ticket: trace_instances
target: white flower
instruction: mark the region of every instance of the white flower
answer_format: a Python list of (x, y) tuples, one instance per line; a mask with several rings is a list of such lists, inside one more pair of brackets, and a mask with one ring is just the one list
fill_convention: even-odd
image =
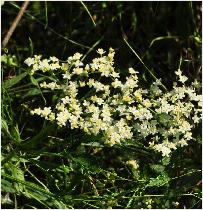
[(185, 139), (189, 140), (194, 139), (192, 137), (192, 133), (190, 132), (186, 132), (184, 136)]
[(179, 76), (179, 80), (181, 83), (185, 83), (186, 80), (187, 82), (188, 78), (187, 77), (182, 75), (182, 73), (180, 69), (179, 68), (176, 72), (175, 70), (175, 74)]
[(95, 81), (93, 85), (96, 90), (96, 92), (104, 90), (104, 85), (102, 83)]
[(67, 74), (62, 74), (63, 78), (63, 79), (67, 79), (70, 80), (71, 78), (71, 76), (69, 72), (65, 73)]
[(51, 107), (44, 107), (44, 109), (41, 109), (39, 108), (31, 111), (31, 114), (35, 115), (33, 114), (41, 115), (39, 116), (46, 118), (44, 119), (49, 119), (49, 115), (52, 114)]
[(100, 105), (104, 104), (104, 100), (101, 98), (97, 98), (96, 101), (98, 105)]
[(90, 106), (90, 102), (85, 100), (84, 99), (83, 106), (87, 107)]
[(35, 63), (35, 59), (33, 58), (28, 58), (23, 62), (28, 66), (30, 66), (34, 64)]
[(59, 62), (59, 59), (54, 56), (52, 56), (52, 58), (51, 56), (49, 60), (55, 63), (55, 62)]
[(74, 65), (76, 66), (74, 67), (82, 67), (84, 65), (80, 60), (76, 60), (78, 61), (75, 61)]
[(60, 100), (64, 103), (62, 104), (66, 104), (70, 103), (71, 99), (69, 96), (67, 96), (63, 98)]
[(163, 98), (159, 98), (158, 100), (160, 103), (160, 107), (157, 109), (156, 110), (157, 113), (167, 113), (167, 114), (173, 110), (174, 109), (174, 105), (170, 105), (167, 100), (168, 99)]
[(85, 81), (79, 81), (79, 86), (81, 87), (85, 87), (86, 84)]
[(141, 121), (142, 121), (146, 119), (147, 120), (151, 119), (153, 117), (151, 113), (148, 109), (145, 108), (137, 109), (134, 107), (131, 108), (130, 106), (129, 110), (134, 116), (136, 120), (137, 118)]
[(193, 122), (195, 123), (199, 123), (201, 119), (200, 117), (199, 117), (195, 114), (192, 118)]
[(110, 75), (115, 78), (119, 78), (120, 77), (119, 73), (115, 72), (111, 73)]
[(75, 74), (79, 75), (83, 73), (83, 68), (80, 68), (78, 67), (73, 69), (73, 74)]
[(59, 111), (64, 111), (65, 109), (65, 104), (63, 103), (59, 103), (56, 105), (56, 109)]
[(92, 87), (93, 86), (95, 82), (94, 79), (88, 79), (90, 80), (86, 83), (90, 86), (88, 87)]
[(127, 77), (126, 80), (125, 84), (123, 86), (124, 91), (127, 87), (128, 90), (128, 88), (132, 89), (138, 86), (137, 83), (137, 79), (136, 81), (134, 77)]
[(70, 114), (67, 109), (66, 109), (62, 111), (57, 114), (57, 118), (56, 119), (59, 126), (65, 126), (68, 119), (70, 118)]
[(112, 82), (112, 86), (115, 88), (123, 86), (122, 85), (121, 81), (120, 81), (116, 78), (114, 82)]
[(175, 74), (179, 76), (183, 75), (182, 74), (181, 70), (179, 68), (176, 72), (175, 70)]
[(52, 90), (56, 89), (60, 89), (61, 88), (60, 85), (56, 84), (56, 82), (54, 82), (48, 83), (44, 82), (40, 84), (40, 87), (44, 88), (48, 88)]
[(98, 54), (103, 55), (105, 52), (103, 49), (99, 48), (97, 51)]
[(182, 139), (178, 141), (178, 145), (179, 143), (181, 147), (186, 146), (188, 145), (187, 141), (184, 139)]
[(72, 58), (74, 60), (79, 60), (82, 56), (83, 55), (79, 53), (75, 53)]
[(60, 63), (53, 63), (49, 65), (50, 69), (53, 70), (60, 69), (62, 67), (58, 64)]
[(185, 83), (186, 80), (187, 82), (188, 78), (185, 76), (180, 76), (179, 79), (180, 82)]
[[(54, 113), (49, 106), (32, 110), (30, 114), (35, 114), (51, 121), (56, 121), (59, 126), (65, 126), (68, 122), (72, 129), (78, 128), (91, 135), (103, 134), (102, 138), (110, 145), (119, 144), (128, 139), (151, 139), (148, 146), (155, 150), (161, 152), (163, 156), (169, 156), (173, 150), (186, 145), (188, 141), (192, 140), (193, 129), (196, 123), (199, 123), (201, 119), (202, 95), (197, 95), (197, 84), (188, 87), (184, 84), (178, 85), (174, 85), (171, 91), (162, 91), (161, 85), (161, 80), (156, 80), (150, 87), (149, 91), (139, 87), (137, 72), (133, 68), (129, 68), (129, 76), (122, 82), (119, 75), (114, 68), (114, 50), (110, 48), (107, 56), (104, 56), (105, 51), (99, 48), (97, 52), (102, 56), (93, 59), (91, 63), (84, 65), (81, 61), (82, 54), (76, 53), (68, 58), (65, 63), (60, 61), (55, 57), (41, 60), (41, 56), (36, 55), (32, 58), (27, 58), (25, 62), (31, 69), (31, 75), (40, 70), (44, 72), (49, 71), (54, 74), (55, 82), (47, 83), (43, 82), (39, 85), (44, 88), (50, 88), (51, 90), (60, 89), (59, 101), (54, 108)], [(176, 73), (180, 82), (184, 83), (187, 79), (179, 69)], [(136, 162), (130, 159), (129, 163), (136, 168)], [(110, 77), (104, 80), (103, 76)], [(88, 94), (84, 92), (87, 88)]]
[[(67, 71), (69, 67), (69, 64), (67, 63), (62, 63), (61, 68), (63, 71)], [(62, 73), (62, 75), (63, 75), (63, 74)]]
[(130, 74), (136, 74), (140, 72), (135, 71), (132, 67), (128, 69)]
[(171, 152), (171, 149), (168, 147), (162, 144), (158, 144), (154, 146), (154, 149), (162, 153), (162, 156), (167, 156), (168, 157)]
[(142, 101), (142, 104), (147, 108), (151, 107), (152, 104), (149, 99), (146, 99)]
[(106, 122), (111, 122), (112, 121), (111, 116), (110, 110), (109, 106), (105, 104), (106, 105), (103, 105), (101, 113), (102, 118), (103, 116), (103, 121)]
[(116, 107), (116, 110), (120, 112), (121, 115), (126, 112), (126, 105), (118, 105), (120, 106)]
[(44, 111), (43, 109), (42, 113), (44, 116), (48, 116), (51, 112), (51, 107), (44, 107)]
[(40, 70), (42, 70), (44, 72), (48, 71), (50, 69), (50, 65), (48, 59), (43, 59), (43, 60), (39, 62), (39, 66)]
[(183, 121), (181, 122), (180, 123), (179, 128), (180, 132), (185, 133), (188, 131), (190, 131), (192, 127), (187, 121)]
[(140, 91), (141, 90), (136, 90), (133, 94), (138, 101), (141, 101), (142, 99), (142, 95)]
[(130, 105), (133, 101), (133, 100), (129, 93), (126, 93), (123, 97), (123, 101), (126, 102), (128, 102)]

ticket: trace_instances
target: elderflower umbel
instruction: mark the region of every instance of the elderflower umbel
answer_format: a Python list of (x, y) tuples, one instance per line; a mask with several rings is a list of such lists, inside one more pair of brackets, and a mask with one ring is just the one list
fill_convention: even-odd
[(193, 133), (194, 129), (201, 121), (202, 107), (202, 96), (197, 94), (198, 84), (194, 81), (191, 86), (186, 86), (187, 77), (183, 75), (179, 68), (175, 73), (182, 84), (174, 83), (172, 89), (168, 91), (163, 90), (161, 80), (154, 81), (148, 90), (144, 89), (139, 85), (138, 74), (133, 68), (129, 68), (129, 73), (125, 80), (121, 80), (119, 72), (114, 68), (114, 58), (115, 52), (111, 47), (107, 53), (102, 49), (97, 50), (99, 57), (94, 58), (90, 63), (84, 65), (81, 60), (82, 54), (76, 53), (68, 58), (66, 62), (61, 62), (57, 57), (52, 57), (43, 60), (41, 55), (26, 59), (25, 64), (30, 68), (30, 74), (34, 74), (38, 71), (55, 76), (55, 82), (44, 82), (39, 85), (43, 88), (48, 88), (52, 90), (58, 89), (56, 94), (60, 97), (52, 112), (51, 107), (38, 108), (31, 111), (31, 114), (35, 114), (45, 118), (46, 120), (55, 121), (60, 127), (68, 125), (73, 129), (79, 129), (91, 135), (103, 134), (101, 140), (112, 146), (128, 139), (138, 139), (146, 145), (165, 156), (170, 156), (171, 152), (180, 147), (188, 145), (188, 142), (194, 139)]

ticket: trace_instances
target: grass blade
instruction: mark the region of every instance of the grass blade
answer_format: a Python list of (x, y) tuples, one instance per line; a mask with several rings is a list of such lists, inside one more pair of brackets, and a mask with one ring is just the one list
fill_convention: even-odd
[[(135, 51), (130, 45), (125, 38), (123, 38), (125, 42), (127, 45), (136, 56), (143, 65), (148, 71), (155, 80), (159, 80), (158, 79), (152, 72), (145, 64), (139, 56)], [(168, 89), (162, 84), (162, 87), (166, 90)]]
[(93, 18), (85, 4), (81, 1), (81, 3), (84, 7), (91, 19), (95, 27), (96, 27), (96, 24)]
[(12, 78), (12, 79), (7, 80), (3, 82), (3, 88), (7, 89), (10, 88), (20, 82), (27, 74), (27, 72), (25, 72), (21, 74)]

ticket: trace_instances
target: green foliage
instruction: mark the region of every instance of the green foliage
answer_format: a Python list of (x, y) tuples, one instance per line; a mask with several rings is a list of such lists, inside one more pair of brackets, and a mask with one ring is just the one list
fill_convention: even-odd
[(20, 80), (21, 80), (28, 74), (25, 72), (19, 75), (14, 77), (14, 78), (7, 80), (2, 84), (2, 88), (8, 89), (20, 82)]
[(170, 182), (170, 177), (168, 177), (168, 175), (166, 173), (162, 173), (162, 174), (155, 178), (150, 179), (150, 181), (148, 185), (146, 186), (149, 187), (160, 187), (164, 185), (168, 184), (169, 180)]
[[(77, 129), (71, 130), (68, 126), (64, 128), (58, 128), (55, 124), (47, 122), (37, 116), (30, 116), (31, 107), (50, 106), (58, 100), (57, 94), (53, 95), (47, 90), (41, 91), (38, 84), (48, 78), (51, 82), (56, 80), (54, 75), (41, 75), (31, 76), (29, 68), (25, 67), (23, 61), (28, 57), (37, 54), (41, 54), (45, 57), (53, 55), (64, 61), (75, 52), (79, 51), (84, 53), (83, 60), (88, 61), (94, 56), (96, 47), (107, 48), (112, 47), (116, 49), (117, 57), (115, 62), (121, 74), (126, 77), (125, 69), (133, 65), (142, 75), (142, 87), (149, 87), (153, 79), (153, 75), (158, 78), (162, 78), (162, 82), (169, 88), (174, 77), (174, 71), (178, 69), (182, 57), (181, 68), (191, 81), (195, 79), (201, 81), (201, 2), (196, 2), (123, 2), (30, 2), (30, 3), (8, 44), (7, 49), (2, 49), (1, 66), (2, 71), (1, 78), (2, 89), (1, 114), (2, 143), (1, 156), (1, 179), (2, 209), (32, 208), (47, 208), (58, 209), (83, 208), (202, 208), (201, 187), (201, 125), (194, 134), (196, 141), (190, 143), (189, 146), (175, 151), (171, 157), (162, 157), (148, 149), (141, 143), (142, 139), (133, 139), (123, 144), (112, 147), (101, 144), (100, 136), (87, 135)], [(4, 37), (21, 6), (21, 2), (12, 2), (6, 1), (2, 7), (2, 29), (2, 37)], [(165, 126), (170, 126), (168, 114), (157, 116), (157, 120)], [(139, 167), (127, 164), (128, 160), (135, 160)]]

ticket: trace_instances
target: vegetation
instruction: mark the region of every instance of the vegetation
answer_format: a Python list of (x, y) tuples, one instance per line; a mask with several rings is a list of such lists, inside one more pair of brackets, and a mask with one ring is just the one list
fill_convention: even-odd
[[(1, 124), (2, 130), (1, 175), (2, 209), (33, 208), (57, 209), (78, 208), (158, 208), (202, 208), (201, 185), (202, 148), (201, 143), (201, 76), (201, 2), (74, 2), (36, 2), (30, 2), (8, 43), (2, 50), (1, 63), (1, 77), (2, 81), (1, 92)], [(2, 37), (4, 38), (24, 2), (6, 2), (1, 6), (2, 18)]]

